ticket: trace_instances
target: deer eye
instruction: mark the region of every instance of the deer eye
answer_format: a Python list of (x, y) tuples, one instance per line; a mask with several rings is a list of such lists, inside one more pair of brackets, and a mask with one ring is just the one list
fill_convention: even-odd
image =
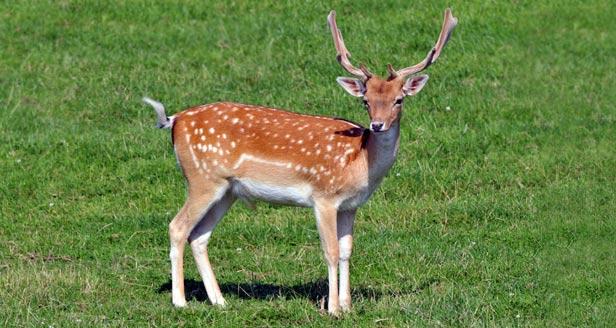
[(368, 109), (369, 109), (369, 105), (367, 99), (362, 99), (362, 102), (365, 108)]
[(395, 100), (394, 105), (397, 106), (401, 105), (403, 103), (403, 99), (405, 98), (399, 98)]

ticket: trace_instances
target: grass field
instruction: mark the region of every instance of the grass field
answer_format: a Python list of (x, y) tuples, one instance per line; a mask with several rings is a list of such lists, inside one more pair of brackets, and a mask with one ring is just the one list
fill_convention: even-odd
[[(2, 1), (0, 13), (0, 326), (302, 326), (613, 326), (616, 322), (616, 73), (616, 6), (613, 1), (340, 1), (328, 5), (318, 1), (229, 1), (222, 3), (191, 1), (181, 5), (140, 1)], [(421, 60), (436, 39), (444, 8), (450, 5), (460, 22), (440, 60), (427, 71), (431, 78), (422, 92), (406, 104), (399, 159), (372, 200), (359, 211), (351, 269), (354, 311), (337, 319), (319, 313), (319, 302), (326, 293), (326, 271), (311, 210), (259, 204), (254, 212), (238, 203), (217, 228), (210, 243), (210, 257), (229, 306), (223, 310), (209, 306), (191, 255), (185, 254), (189, 308), (178, 310), (171, 306), (167, 226), (185, 199), (184, 180), (177, 169), (168, 132), (156, 130), (154, 112), (139, 101), (144, 94), (163, 101), (171, 114), (191, 105), (222, 100), (261, 104), (302, 112), (343, 117), (367, 124), (365, 110), (336, 84), (335, 78), (345, 73), (338, 65), (325, 17), (330, 9), (338, 10), (338, 21), (355, 62), (363, 62), (382, 75), (388, 62), (399, 68)]]

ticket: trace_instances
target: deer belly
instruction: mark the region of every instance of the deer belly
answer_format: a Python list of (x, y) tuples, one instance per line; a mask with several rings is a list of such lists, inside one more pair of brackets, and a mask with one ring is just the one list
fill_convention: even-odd
[(264, 182), (247, 179), (243, 179), (239, 180), (234, 180), (232, 186), (232, 191), (238, 198), (248, 200), (246, 201), (259, 200), (275, 203), (298, 206), (309, 207), (313, 206), (312, 195), (312, 189), (309, 185), (286, 186), (282, 186), (271, 184)]

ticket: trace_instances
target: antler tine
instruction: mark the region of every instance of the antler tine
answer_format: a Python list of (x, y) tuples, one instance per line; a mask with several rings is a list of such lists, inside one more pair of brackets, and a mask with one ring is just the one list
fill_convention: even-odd
[(388, 80), (391, 80), (399, 76), (398, 75), (398, 74), (391, 64), (387, 64), (387, 68), (389, 75)]
[(337, 53), (337, 59), (343, 68), (350, 73), (363, 79), (367, 79), (373, 75), (362, 65), (364, 67), (359, 69), (353, 66), (349, 60), (349, 58), (351, 55), (348, 51), (345, 45), (340, 31), (337, 27), (335, 17), (336, 13), (333, 9), (328, 16), (328, 24), (331, 30), (334, 43)]
[(448, 41), (453, 30), (457, 24), (457, 19), (452, 14), (450, 8), (447, 8), (444, 13), (444, 19), (439, 37), (434, 47), (430, 51), (424, 60), (416, 65), (401, 69), (396, 72), (398, 76), (404, 77), (412, 74), (417, 73), (425, 69), (435, 62), (439, 57), (441, 52), (445, 45)]
[(360, 64), (360, 70), (363, 72), (367, 79), (373, 77), (373, 73), (369, 71), (365, 65), (364, 64)]

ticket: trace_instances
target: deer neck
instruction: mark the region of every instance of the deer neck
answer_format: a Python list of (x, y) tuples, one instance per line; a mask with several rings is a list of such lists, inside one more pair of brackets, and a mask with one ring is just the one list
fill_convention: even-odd
[(387, 131), (377, 133), (371, 132), (368, 137), (366, 148), (368, 161), (368, 169), (369, 185), (378, 185), (391, 167), (396, 159), (399, 146), (400, 128), (400, 122), (398, 117)]

